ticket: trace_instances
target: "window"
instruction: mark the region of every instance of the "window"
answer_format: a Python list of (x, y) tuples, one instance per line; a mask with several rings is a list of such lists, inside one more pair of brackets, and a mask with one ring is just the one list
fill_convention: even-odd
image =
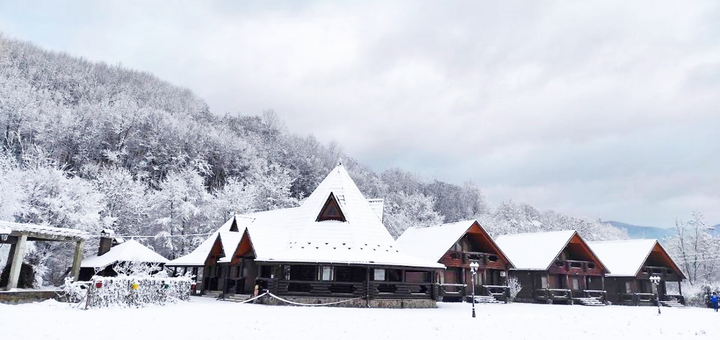
[(548, 288), (548, 283), (547, 276), (541, 276), (541, 288), (546, 289)]
[(332, 266), (321, 266), (319, 267), (318, 276), (318, 280), (323, 281), (333, 281), (334, 279), (334, 267)]
[(373, 280), (376, 281), (384, 281), (386, 280), (385, 273), (385, 269), (374, 269), (373, 276)]
[(578, 278), (577, 277), (573, 277), (572, 280), (572, 289), (578, 291), (576, 290), (580, 290), (580, 283)]
[(330, 193), (329, 197), (321, 210), (316, 220), (317, 222), (329, 220), (345, 222), (346, 219), (340, 207), (340, 206), (333, 193)]
[(626, 282), (625, 283), (625, 292), (628, 293), (632, 293), (632, 282), (628, 281)]
[(284, 275), (284, 279), (286, 280), (290, 280), (291, 275), (291, 266), (289, 265), (285, 265), (284, 267), (283, 265)]

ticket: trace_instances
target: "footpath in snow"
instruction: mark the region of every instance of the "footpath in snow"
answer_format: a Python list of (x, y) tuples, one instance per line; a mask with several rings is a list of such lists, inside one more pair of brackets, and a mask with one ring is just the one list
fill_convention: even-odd
[(476, 305), (477, 318), (472, 319), (470, 305), (462, 303), (441, 303), (437, 309), (358, 309), (348, 308), (271, 306), (222, 302), (207, 298), (192, 298), (191, 302), (185, 302), (164, 306), (152, 306), (140, 309), (118, 308), (87, 310), (73, 309), (70, 305), (52, 301), (21, 305), (0, 305), (0, 340), (27, 339), (163, 339), (387, 339), (449, 339), (468, 336), (474, 339), (549, 339), (570, 338), (593, 339), (720, 339), (720, 314), (709, 309), (693, 308), (665, 308), (659, 317), (655, 307), (635, 307), (615, 306), (597, 307), (529, 304), (508, 304)]

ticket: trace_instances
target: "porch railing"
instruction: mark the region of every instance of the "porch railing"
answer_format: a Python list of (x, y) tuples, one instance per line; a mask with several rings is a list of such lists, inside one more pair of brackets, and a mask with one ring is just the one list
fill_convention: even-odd
[[(438, 285), (431, 283), (394, 282), (384, 281), (356, 282), (320, 281), (309, 281), (266, 279), (260, 279), (261, 287), (279, 295), (300, 295), (333, 297), (337, 296), (360, 297), (367, 296), (371, 298), (399, 298), (406, 299), (429, 298), (435, 298), (439, 295)], [(261, 283), (266, 282), (265, 288)]]
[(572, 301), (572, 291), (569, 289), (556, 289), (543, 288), (535, 290), (535, 297), (537, 300), (556, 301), (554, 300), (567, 301)]

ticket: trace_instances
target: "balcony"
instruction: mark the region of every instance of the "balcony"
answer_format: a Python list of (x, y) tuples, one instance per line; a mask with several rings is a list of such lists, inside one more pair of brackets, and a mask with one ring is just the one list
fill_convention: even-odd
[(573, 299), (584, 298), (595, 298), (603, 302), (606, 300), (606, 291), (602, 290), (591, 290), (573, 291), (569, 289), (552, 289), (543, 288), (535, 290), (535, 299), (546, 301), (550, 303), (554, 301), (566, 301), (572, 303)]
[(644, 279), (648, 279), (652, 276), (658, 276), (662, 279), (668, 281), (677, 281), (680, 279), (671, 268), (658, 266), (644, 266), (641, 271), (640, 278)]
[(471, 262), (477, 262), (481, 268), (505, 269), (505, 265), (500, 260), (499, 256), (496, 254), (480, 252), (456, 251), (448, 251), (441, 261), (444, 264), (448, 266), (459, 267), (464, 267), (468, 268)]
[(576, 274), (583, 275), (602, 276), (604, 273), (594, 262), (590, 261), (568, 260), (556, 260), (550, 267), (549, 272), (552, 274)]

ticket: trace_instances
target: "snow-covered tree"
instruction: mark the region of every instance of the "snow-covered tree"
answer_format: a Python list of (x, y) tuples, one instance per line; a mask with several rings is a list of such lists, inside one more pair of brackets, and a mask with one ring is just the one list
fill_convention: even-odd
[(690, 284), (712, 282), (720, 279), (720, 274), (717, 269), (720, 269), (720, 239), (712, 237), (709, 233), (709, 228), (704, 219), (703, 215), (698, 212), (693, 212), (692, 217), (689, 221), (684, 221), (680, 219), (676, 220), (675, 234), (667, 241), (669, 250), (674, 259), (679, 265), (688, 278)]
[(209, 206), (211, 196), (205, 189), (202, 177), (194, 169), (185, 169), (177, 172), (171, 172), (164, 181), (160, 183), (160, 188), (151, 199), (152, 204), (150, 213), (153, 218), (155, 227), (154, 250), (168, 258), (176, 258), (189, 252), (204, 238), (195, 236), (184, 236), (207, 232), (217, 226), (211, 225)]
[(405, 230), (411, 227), (427, 227), (439, 225), (443, 223), (443, 217), (433, 209), (434, 205), (433, 199), (420, 193), (410, 195), (402, 193), (391, 193), (385, 199), (384, 223), (391, 235), (395, 238), (399, 237)]

